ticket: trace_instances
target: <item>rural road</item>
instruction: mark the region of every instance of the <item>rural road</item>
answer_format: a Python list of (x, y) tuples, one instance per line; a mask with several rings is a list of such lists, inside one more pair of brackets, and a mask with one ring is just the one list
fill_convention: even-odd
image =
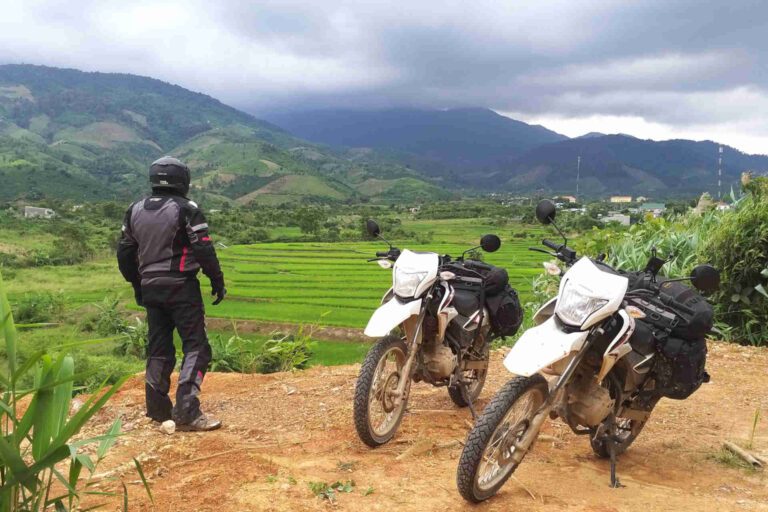
[[(204, 408), (224, 420), (225, 428), (206, 434), (179, 433), (166, 437), (143, 419), (143, 384), (140, 376), (132, 380), (90, 424), (85, 435), (102, 433), (118, 414), (123, 417), (127, 430), (98, 471), (121, 475), (129, 485), (132, 510), (181, 511), (290, 511), (339, 510), (424, 511), (463, 510), (488, 511), (661, 511), (768, 510), (768, 480), (764, 473), (729, 466), (715, 460), (724, 440), (748, 439), (756, 409), (763, 411), (754, 441), (755, 450), (768, 454), (768, 351), (712, 342), (708, 367), (713, 379), (686, 401), (663, 400), (634, 446), (620, 460), (619, 475), (625, 488), (609, 489), (608, 463), (594, 457), (586, 439), (576, 436), (558, 422), (547, 422), (544, 437), (498, 496), (479, 506), (466, 505), (457, 493), (454, 482), (457, 459), (471, 419), (468, 411), (455, 408), (445, 390), (415, 384), (410, 411), (393, 443), (371, 451), (357, 439), (352, 422), (352, 395), (358, 366), (318, 367), (302, 372), (267, 375), (213, 374), (207, 376), (203, 396)], [(310, 482), (329, 483), (354, 481), (351, 492), (337, 492), (333, 503), (312, 494)], [(496, 352), (481, 406), (507, 378), (501, 364), (503, 353)], [(150, 505), (135, 472), (127, 469), (132, 456), (141, 459), (154, 492), (155, 506)]]

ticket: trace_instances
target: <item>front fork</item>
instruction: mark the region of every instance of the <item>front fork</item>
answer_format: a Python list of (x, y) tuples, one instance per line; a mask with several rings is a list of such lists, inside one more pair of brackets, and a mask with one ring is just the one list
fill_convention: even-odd
[(542, 405), (534, 415), (530, 422), (528, 427), (521, 437), (515, 440), (512, 444), (514, 450), (511, 457), (513, 461), (519, 464), (523, 459), (535, 441), (544, 422), (557, 402), (561, 400), (564, 389), (572, 377), (593, 342), (594, 336), (589, 336), (583, 347), (571, 360), (566, 367), (549, 393), (546, 399)]
[(398, 407), (403, 401), (407, 401), (409, 393), (411, 380), (416, 369), (416, 355), (422, 342), (423, 336), (423, 322), (427, 312), (427, 306), (430, 302), (433, 296), (432, 290), (430, 291), (423, 302), (418, 316), (407, 319), (403, 324), (407, 341), (407, 353), (405, 362), (397, 388), (392, 392), (392, 396), (395, 406)]

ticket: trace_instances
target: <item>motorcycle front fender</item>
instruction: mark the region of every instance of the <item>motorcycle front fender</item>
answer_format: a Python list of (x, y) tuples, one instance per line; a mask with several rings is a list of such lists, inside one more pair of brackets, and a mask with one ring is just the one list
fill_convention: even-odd
[(367, 325), (364, 332), (366, 336), (377, 338), (384, 336), (390, 332), (396, 327), (412, 316), (420, 313), (422, 302), (422, 298), (408, 302), (400, 302), (395, 296), (383, 304), (374, 312)]
[(504, 365), (509, 372), (521, 376), (530, 376), (541, 371), (556, 362), (567, 357), (573, 352), (581, 349), (588, 336), (588, 331), (580, 331), (569, 333), (565, 332), (558, 327), (554, 317), (551, 317), (543, 323), (527, 330), (515, 344), (504, 360)]

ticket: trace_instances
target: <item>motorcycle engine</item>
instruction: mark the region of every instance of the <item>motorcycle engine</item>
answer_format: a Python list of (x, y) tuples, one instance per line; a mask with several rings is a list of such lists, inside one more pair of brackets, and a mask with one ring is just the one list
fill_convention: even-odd
[(452, 374), (457, 364), (457, 360), (456, 356), (450, 348), (441, 343), (435, 342), (424, 344), (423, 348), (424, 366), (434, 380), (441, 380), (449, 378)]
[(614, 405), (614, 401), (611, 397), (608, 389), (597, 384), (594, 379), (585, 379), (575, 381), (569, 388), (568, 401), (568, 406), (571, 417), (576, 420), (579, 424), (589, 427), (595, 427), (601, 423), (610, 413)]

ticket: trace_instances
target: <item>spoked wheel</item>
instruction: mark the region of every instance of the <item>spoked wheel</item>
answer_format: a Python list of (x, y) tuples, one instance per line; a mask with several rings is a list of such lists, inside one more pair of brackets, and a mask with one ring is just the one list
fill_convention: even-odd
[[(463, 376), (464, 380), (467, 384), (466, 388), (470, 399), (474, 403), (479, 396), (484, 386), (487, 375), (487, 368), (480, 370), (475, 369), (463, 371)], [(469, 404), (460, 386), (456, 385), (448, 387), (448, 392), (451, 399), (458, 407), (467, 407)]]
[(516, 377), (503, 386), (490, 402), (470, 432), (460, 458), (457, 473), (457, 485), (460, 493), (468, 501), (475, 503), (483, 501), (495, 495), (516, 469), (522, 459), (516, 461), (514, 444), (525, 435), (535, 414), (544, 403), (548, 395), (548, 383), (540, 374), (529, 377)]
[(377, 447), (386, 443), (393, 437), (403, 417), (408, 397), (398, 401), (395, 392), (401, 380), (407, 349), (405, 344), (398, 336), (390, 335), (385, 337), (370, 349), (362, 365), (356, 386), (354, 401), (354, 419), (357, 432), (361, 440), (370, 447)]

